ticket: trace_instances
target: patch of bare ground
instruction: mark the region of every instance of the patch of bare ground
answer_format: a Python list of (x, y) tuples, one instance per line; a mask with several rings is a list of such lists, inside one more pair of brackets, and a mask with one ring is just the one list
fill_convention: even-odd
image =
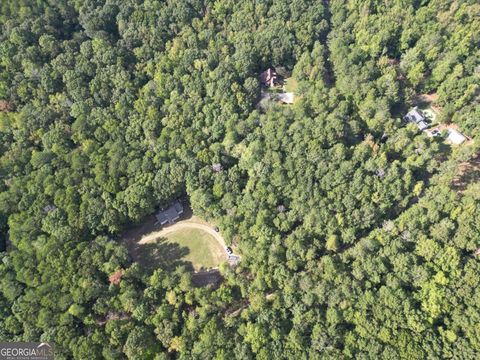
[(101, 326), (105, 325), (108, 321), (115, 320), (124, 320), (130, 317), (129, 316), (127, 313), (123, 312), (117, 312), (111, 311), (105, 316), (96, 320), (97, 325)]
[(434, 93), (429, 93), (419, 94), (415, 96), (412, 100), (412, 103), (417, 106), (424, 107), (424, 106), (428, 106), (439, 116), (442, 111), (442, 107), (437, 104), (436, 103), (439, 97), (437, 93), (433, 92)]
[(438, 95), (437, 93), (426, 93), (422, 94), (418, 94), (414, 100), (415, 101), (423, 103), (431, 103), (437, 101), (439, 96)]
[[(138, 261), (138, 247), (141, 242), (145, 243), (147, 239), (152, 239), (160, 237), (172, 231), (186, 223), (197, 224), (203, 228), (207, 228), (208, 227), (211, 233), (215, 233), (207, 222), (193, 215), (192, 211), (189, 207), (185, 207), (184, 212), (179, 220), (175, 224), (159, 225), (155, 216), (156, 215), (150, 215), (140, 224), (132, 227), (124, 231), (122, 235), (121, 240), (125, 246), (126, 246), (133, 261)], [(215, 237), (218, 240), (219, 235), (217, 233)], [(223, 245), (223, 237), (221, 240)]]
[(8, 101), (4, 100), (0, 100), (0, 111), (7, 112), (8, 112), (12, 111), (12, 107), (10, 103)]
[[(240, 256), (232, 253), (227, 254), (225, 241), (215, 226), (193, 215), (192, 211), (189, 207), (185, 207), (184, 212), (179, 220), (173, 224), (160, 225), (154, 215), (149, 216), (140, 224), (124, 231), (120, 240), (127, 248), (132, 261), (137, 262), (147, 269), (152, 270), (158, 268), (173, 270), (179, 266), (183, 266), (192, 271), (192, 284), (197, 287), (209, 286), (215, 288), (223, 281), (223, 277), (216, 266), (200, 266), (198, 262), (193, 259), (194, 251), (197, 259), (205, 255), (202, 248), (192, 248), (187, 245), (179, 238), (180, 234), (190, 231), (198, 231), (207, 236), (216, 244), (212, 244), (208, 247), (215, 252), (217, 258), (221, 258), (227, 261), (231, 267), (235, 267), (240, 260)], [(115, 273), (110, 280), (114, 283), (119, 275)], [(169, 241), (172, 237), (177, 240)]]
[(465, 191), (468, 186), (472, 183), (480, 180), (480, 152), (478, 152), (468, 161), (460, 163), (458, 167), (457, 173), (455, 177), (452, 182), (452, 188), (457, 191), (461, 192)]
[(218, 269), (212, 269), (214, 270), (196, 272), (192, 276), (192, 282), (195, 287), (203, 287), (209, 285), (215, 288), (222, 282), (223, 278)]

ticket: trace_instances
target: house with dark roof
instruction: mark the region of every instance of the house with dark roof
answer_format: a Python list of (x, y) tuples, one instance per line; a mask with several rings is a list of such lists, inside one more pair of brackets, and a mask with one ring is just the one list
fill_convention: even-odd
[(259, 77), (262, 84), (263, 85), (267, 87), (273, 87), (277, 86), (282, 85), (282, 79), (273, 68), (268, 68), (268, 69), (262, 72)]
[(155, 215), (157, 219), (157, 221), (160, 225), (171, 224), (178, 220), (183, 213), (184, 211), (182, 204), (178, 201), (176, 201), (176, 202), (169, 206), (168, 208), (159, 210), (159, 212)]

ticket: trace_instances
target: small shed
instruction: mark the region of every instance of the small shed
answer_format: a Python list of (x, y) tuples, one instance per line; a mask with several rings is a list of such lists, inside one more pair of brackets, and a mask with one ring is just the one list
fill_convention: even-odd
[(215, 172), (219, 172), (223, 170), (223, 168), (221, 164), (219, 163), (215, 163), (213, 164), (212, 165), (212, 170)]
[(466, 141), (466, 137), (455, 129), (448, 129), (448, 133), (447, 140), (448, 141), (453, 144), (458, 145), (459, 145)]

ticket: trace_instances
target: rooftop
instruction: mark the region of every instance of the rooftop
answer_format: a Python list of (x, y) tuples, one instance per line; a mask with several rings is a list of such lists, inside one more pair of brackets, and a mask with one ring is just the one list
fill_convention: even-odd
[(448, 133), (447, 140), (453, 144), (458, 145), (459, 145), (466, 141), (467, 140), (465, 136), (456, 130), (454, 129), (448, 129)]
[(294, 101), (294, 93), (290, 92), (285, 92), (287, 93), (281, 93), (277, 95), (278, 100), (284, 103), (288, 104), (292, 104)]
[(428, 128), (429, 125), (424, 121), (422, 120), (418, 122), (416, 123), (418, 124), (416, 124), (421, 131), (422, 131)]
[(274, 87), (277, 83), (278, 79), (276, 71), (272, 68), (268, 68), (268, 69), (262, 72), (261, 73), (259, 77), (262, 84), (265, 86)]
[(182, 204), (178, 201), (176, 201), (176, 202), (169, 206), (168, 208), (160, 210), (155, 216), (156, 216), (158, 222), (162, 225), (167, 224), (165, 223), (173, 224), (180, 216), (183, 212), (184, 210)]
[(407, 113), (404, 118), (407, 121), (417, 123), (424, 120), (425, 118), (421, 112), (422, 111), (417, 108), (419, 107), (415, 107)]

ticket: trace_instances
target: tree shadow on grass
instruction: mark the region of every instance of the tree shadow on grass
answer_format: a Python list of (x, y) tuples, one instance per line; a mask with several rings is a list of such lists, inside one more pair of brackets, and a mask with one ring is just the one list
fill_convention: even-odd
[(175, 243), (168, 242), (166, 238), (159, 238), (154, 242), (143, 244), (135, 243), (134, 248), (137, 257), (136, 261), (148, 270), (152, 271), (158, 268), (165, 270), (172, 271), (181, 266), (185, 266), (188, 270), (193, 271), (193, 266), (191, 262), (183, 260), (184, 257), (189, 254), (190, 250), (188, 248)]

